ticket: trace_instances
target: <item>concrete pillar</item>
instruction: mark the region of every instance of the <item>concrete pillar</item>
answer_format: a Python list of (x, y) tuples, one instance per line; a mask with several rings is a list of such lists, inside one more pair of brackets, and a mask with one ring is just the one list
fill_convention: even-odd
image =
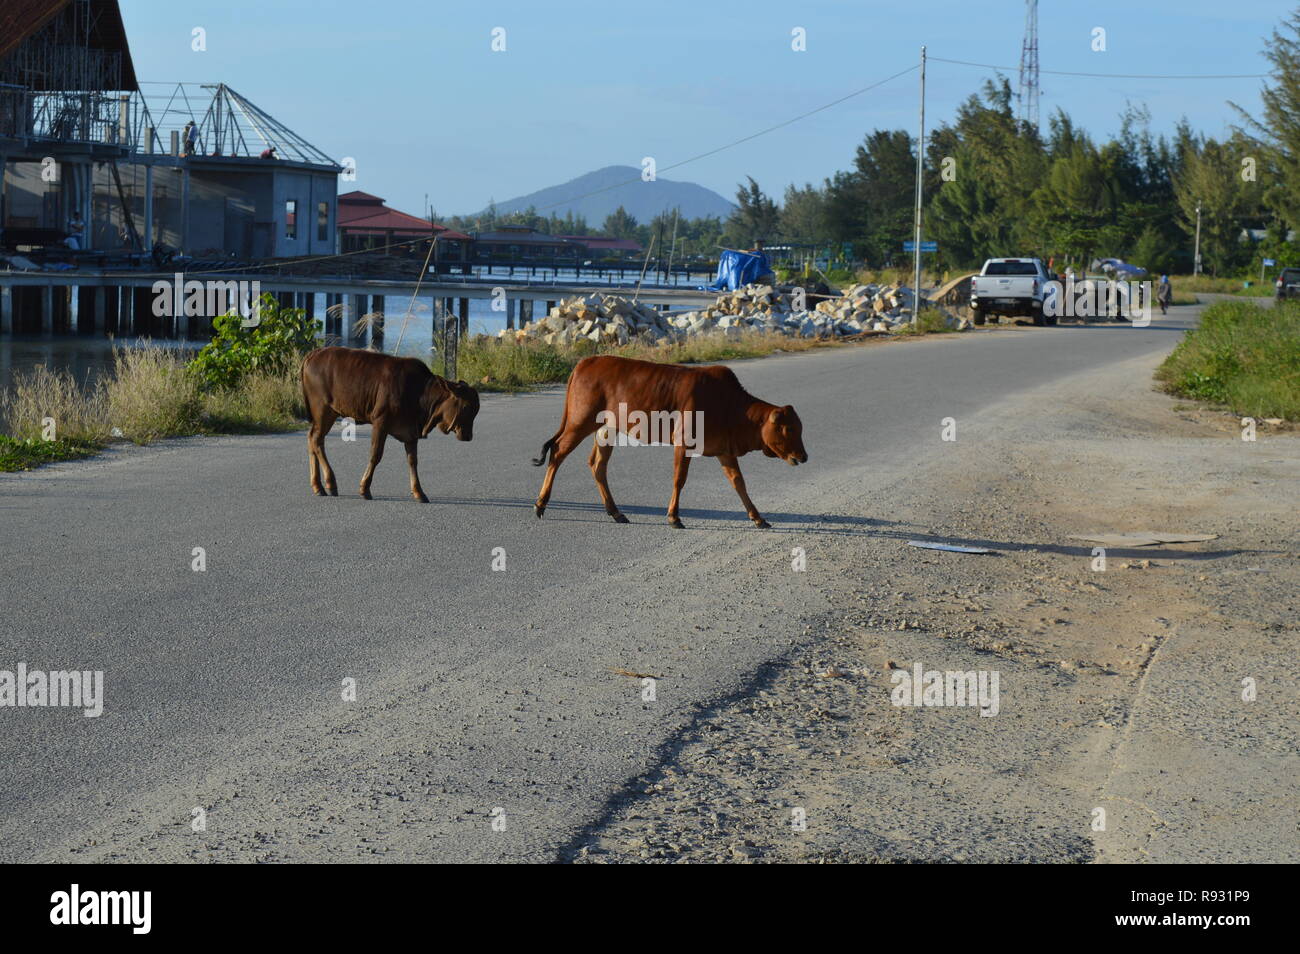
[(129, 337), (131, 333), (131, 326), (130, 303), (128, 289), (124, 286), (117, 286), (115, 297), (117, 302), (116, 315), (116, 336), (121, 337)]
[(384, 348), (384, 329), (383, 316), (385, 304), (383, 296), (371, 296), (371, 313), (380, 315), (380, 317), (374, 320), (371, 325), (370, 344), (374, 349), (382, 352)]
[(363, 295), (351, 295), (349, 299), (349, 306), (348, 313), (345, 319), (345, 333), (349, 346), (356, 347), (364, 346), (364, 330), (358, 333), (357, 324), (366, 312), (367, 298)]
[(93, 331), (96, 335), (105, 333), (105, 300), (106, 296), (104, 286), (96, 286), (93, 291)]
[(517, 302), (515, 298), (507, 296), (506, 305), (506, 328), (511, 330), (515, 328)]
[[(136, 333), (151, 336), (155, 335), (153, 308), (153, 292), (151, 287), (132, 287), (134, 329)], [(163, 317), (163, 323), (169, 320)], [(165, 330), (159, 327), (158, 331)]]
[[(459, 332), (462, 337), (468, 334), (470, 311), (470, 299), (462, 297), (459, 301)], [(451, 314), (451, 300), (448, 298), (448, 306), (447, 310), (449, 315)]]
[(13, 288), (9, 285), (2, 285), (0, 289), (0, 335), (11, 336), (14, 332), (14, 325)]
[(41, 287), (40, 332), (43, 336), (51, 336), (53, 332), (54, 289), (52, 285), (45, 285)]

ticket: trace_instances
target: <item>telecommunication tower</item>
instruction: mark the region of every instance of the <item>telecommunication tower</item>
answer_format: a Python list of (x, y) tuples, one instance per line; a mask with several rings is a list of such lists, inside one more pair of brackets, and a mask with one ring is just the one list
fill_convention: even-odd
[(1037, 130), (1039, 125), (1039, 60), (1037, 16), (1038, 0), (1026, 0), (1026, 11), (1025, 28), (1020, 65), (1018, 93), (1018, 118)]

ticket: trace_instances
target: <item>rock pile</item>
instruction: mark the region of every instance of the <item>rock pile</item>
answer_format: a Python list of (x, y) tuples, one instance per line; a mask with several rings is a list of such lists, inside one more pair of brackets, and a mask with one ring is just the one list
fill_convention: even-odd
[[(825, 338), (887, 333), (911, 322), (915, 302), (912, 290), (905, 286), (853, 285), (836, 298), (810, 299), (800, 288), (753, 284), (721, 295), (708, 308), (673, 314), (661, 312), (649, 305), (617, 294), (594, 293), (565, 300), (552, 308), (547, 316), (516, 331), (502, 330), (499, 337), (534, 338), (550, 344), (571, 344), (582, 338), (599, 343), (625, 344), (634, 339), (665, 344), (696, 336), (714, 334), (738, 337), (749, 332), (782, 334), (790, 337)], [(968, 322), (944, 312), (948, 326), (963, 331)]]

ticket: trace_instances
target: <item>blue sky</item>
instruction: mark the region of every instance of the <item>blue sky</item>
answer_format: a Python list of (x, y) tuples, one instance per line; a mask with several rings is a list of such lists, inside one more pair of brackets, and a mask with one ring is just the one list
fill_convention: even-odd
[[(808, 111), (914, 64), (923, 42), (932, 56), (1017, 67), (1023, 34), (1024, 4), (1019, 0), (889, 3), (837, 0), (736, 3), (616, 0), (469, 0), (223, 0), (120, 0), (140, 80), (226, 83), (329, 154), (357, 160), (357, 187), (386, 197), (393, 206), (419, 215), (426, 197), (441, 216), (468, 212), (612, 164), (638, 165), (652, 155), (661, 168)], [(1041, 69), (1106, 73), (1264, 73), (1263, 41), (1289, 8), (1278, 2), (1076, 2), (1041, 0), (1039, 18)], [(664, 174), (666, 178), (696, 181), (732, 199), (738, 181), (749, 175), (778, 197), (788, 183), (816, 182), (849, 165), (856, 146), (871, 128), (916, 128), (917, 76), (913, 73), (783, 129)], [(1198, 131), (1221, 135), (1235, 118), (1227, 100), (1255, 109), (1261, 80), (1182, 80), (1085, 79), (1042, 74), (1043, 119), (1059, 105), (1098, 138), (1113, 132), (1127, 100), (1148, 106), (1155, 132), (1166, 132), (1184, 114)], [(990, 72), (932, 61), (928, 73), (927, 122), (945, 121)], [(506, 51), (491, 51), (491, 30), (505, 28)], [(192, 29), (206, 30), (207, 51), (191, 50)], [(807, 50), (791, 50), (791, 30), (806, 30)], [(1106, 29), (1106, 51), (1091, 50), (1095, 26)]]

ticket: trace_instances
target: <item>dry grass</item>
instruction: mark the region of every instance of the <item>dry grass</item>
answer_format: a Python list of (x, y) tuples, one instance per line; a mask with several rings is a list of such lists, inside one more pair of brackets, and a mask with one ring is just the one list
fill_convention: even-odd
[(0, 395), (0, 432), (24, 442), (48, 443), (66, 441), (82, 450), (91, 445), (100, 446), (112, 439), (123, 439), (142, 444), (169, 437), (216, 433), (251, 433), (299, 429), (305, 416), (297, 371), (283, 374), (257, 373), (246, 375), (239, 387), (210, 389), (188, 367), (183, 355), (166, 348), (140, 347), (115, 350), (113, 371), (94, 385), (79, 385), (67, 371), (51, 371), (43, 366), (17, 375), (12, 390)]
[[(562, 347), (531, 340), (517, 341), (495, 338), (477, 338), (463, 343), (458, 358), (458, 375), (483, 391), (518, 391), (544, 385), (566, 382), (577, 361), (589, 355), (610, 354), (662, 363), (705, 363), (759, 357), (779, 352), (797, 352), (839, 344), (836, 340), (795, 338), (773, 333), (765, 334), (747, 333), (733, 338), (717, 335), (696, 337), (668, 345), (633, 342), (623, 346), (598, 346), (593, 342), (581, 341), (572, 346)], [(440, 368), (435, 359), (434, 370), (439, 372)]]
[(142, 444), (166, 437), (201, 433), (204, 429), (203, 413), (204, 397), (199, 379), (187, 372), (183, 358), (173, 351), (159, 348), (132, 348), (114, 350), (114, 373), (105, 380), (110, 420), (126, 439)]
[(240, 387), (210, 392), (203, 396), (203, 417), (208, 430), (225, 433), (249, 433), (290, 431), (302, 428), (307, 414), (302, 397), (302, 387), (297, 370), (281, 375), (254, 372), (245, 376)]
[(31, 370), (17, 373), (12, 390), (0, 395), (0, 429), (10, 436), (24, 440), (71, 440), (81, 442), (101, 442), (107, 440), (110, 431), (106, 396), (102, 386), (82, 387), (67, 370), (50, 370), (42, 365)]

